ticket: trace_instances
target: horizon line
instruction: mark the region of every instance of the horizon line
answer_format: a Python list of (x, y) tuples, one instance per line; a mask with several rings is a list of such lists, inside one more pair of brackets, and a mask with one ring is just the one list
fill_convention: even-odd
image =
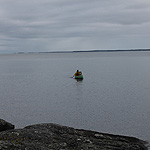
[(125, 49), (121, 50), (119, 49), (115, 49), (111, 50), (110, 49), (106, 50), (79, 50), (65, 51), (52, 51), (38, 52), (17, 52), (14, 54), (26, 54), (30, 53), (28, 54), (33, 53), (73, 53), (88, 52), (120, 52), (135, 51), (150, 51), (150, 49)]

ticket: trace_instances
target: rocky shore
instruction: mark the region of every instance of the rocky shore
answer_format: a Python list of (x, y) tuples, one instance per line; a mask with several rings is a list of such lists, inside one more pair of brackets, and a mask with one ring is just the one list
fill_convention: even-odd
[(147, 150), (147, 147), (144, 145), (147, 143), (137, 138), (124, 136), (101, 133), (93, 131), (78, 129), (76, 129), (69, 127), (59, 125), (50, 123), (48, 123), (33, 125), (28, 126), (22, 129), (14, 129), (15, 126), (10, 123), (9, 123), (4, 120), (0, 119), (0, 150)]

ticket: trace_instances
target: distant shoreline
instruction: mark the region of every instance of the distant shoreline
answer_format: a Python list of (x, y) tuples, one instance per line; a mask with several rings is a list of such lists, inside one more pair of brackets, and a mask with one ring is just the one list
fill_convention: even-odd
[(93, 52), (130, 52), (145, 51), (150, 51), (150, 49), (131, 49), (129, 50), (84, 50), (70, 51), (58, 51), (44, 52), (19, 52), (16, 54), (24, 54), (29, 53), (27, 54), (41, 53), (78, 53)]

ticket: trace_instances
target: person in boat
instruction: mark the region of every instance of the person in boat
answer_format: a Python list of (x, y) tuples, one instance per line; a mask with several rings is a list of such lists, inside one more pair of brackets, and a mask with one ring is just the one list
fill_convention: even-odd
[(78, 70), (74, 73), (73, 77), (76, 76), (82, 75), (82, 72)]

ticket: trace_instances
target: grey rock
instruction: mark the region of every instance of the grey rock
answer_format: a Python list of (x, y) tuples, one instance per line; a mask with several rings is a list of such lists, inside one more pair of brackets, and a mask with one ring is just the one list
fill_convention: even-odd
[(48, 124), (40, 124), (28, 126), (22, 129), (17, 129), (0, 132), (0, 150), (146, 150), (148, 149), (144, 146), (145, 142), (136, 138), (132, 137), (123, 136), (101, 133), (93, 131), (79, 129), (75, 129), (70, 127), (63, 126), (55, 124), (50, 123)]
[(0, 132), (3, 131), (13, 129), (15, 128), (15, 126), (8, 122), (2, 119), (0, 119)]

